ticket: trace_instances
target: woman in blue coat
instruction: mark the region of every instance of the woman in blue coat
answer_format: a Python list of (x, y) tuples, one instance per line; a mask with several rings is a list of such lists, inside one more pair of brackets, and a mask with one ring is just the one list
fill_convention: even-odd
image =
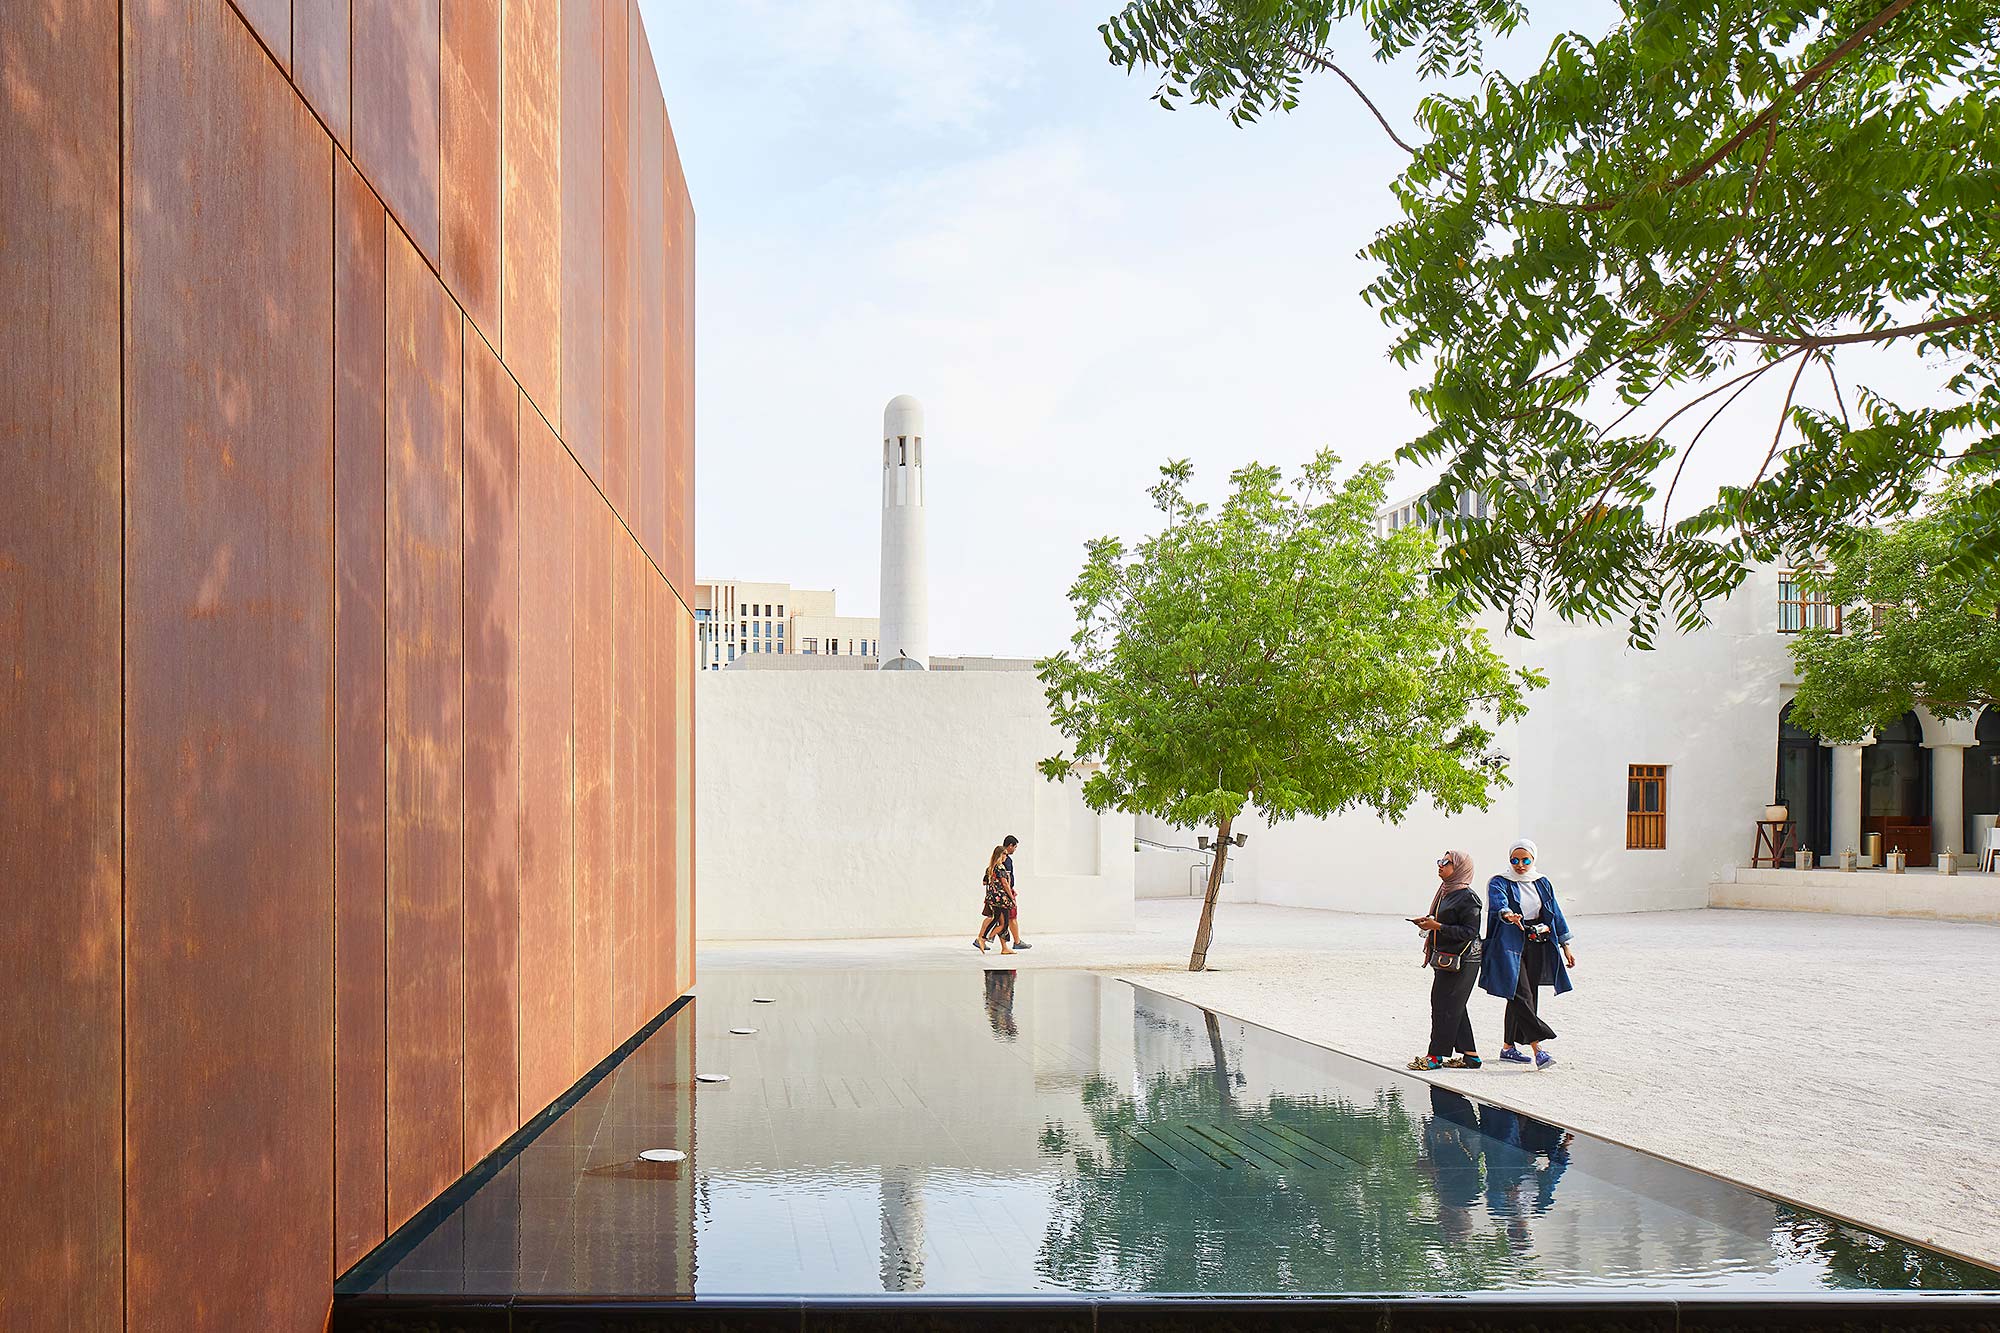
[(1524, 1043), (1533, 1049), (1532, 1063), (1539, 1069), (1554, 1064), (1554, 1057), (1540, 1048), (1557, 1035), (1538, 1015), (1538, 988), (1552, 984), (1557, 995), (1573, 989), (1567, 969), (1576, 966), (1569, 929), (1549, 880), (1535, 873), (1536, 844), (1521, 838), (1510, 846), (1508, 873), (1493, 876), (1487, 887), (1489, 909), (1480, 978), (1483, 990), (1506, 1000), (1501, 1061), (1529, 1064), (1530, 1058), (1517, 1048)]

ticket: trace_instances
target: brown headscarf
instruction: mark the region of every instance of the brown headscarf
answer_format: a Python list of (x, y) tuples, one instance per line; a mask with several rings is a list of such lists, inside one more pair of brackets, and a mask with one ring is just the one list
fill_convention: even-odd
[[(1445, 859), (1448, 863), (1427, 915), (1434, 918), (1444, 898), (1457, 890), (1470, 887), (1473, 879), (1473, 865), (1471, 857), (1463, 851), (1451, 850), (1446, 853)], [(1428, 966), (1435, 941), (1435, 932), (1426, 932), (1424, 936), (1423, 952), (1424, 962)]]

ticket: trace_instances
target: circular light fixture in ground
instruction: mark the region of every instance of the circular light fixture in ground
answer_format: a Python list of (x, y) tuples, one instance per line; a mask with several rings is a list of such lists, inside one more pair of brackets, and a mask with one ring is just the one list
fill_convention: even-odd
[(707, 1073), (696, 1074), (696, 1081), (704, 1083), (718, 1083), (729, 1082), (729, 1074)]
[(640, 1160), (656, 1163), (678, 1163), (686, 1160), (686, 1154), (680, 1150), (668, 1148), (653, 1148), (640, 1151), (638, 1155)]
[(758, 1029), (751, 1027), (732, 1027), (729, 1032), (734, 1035), (753, 1035), (757, 1033)]

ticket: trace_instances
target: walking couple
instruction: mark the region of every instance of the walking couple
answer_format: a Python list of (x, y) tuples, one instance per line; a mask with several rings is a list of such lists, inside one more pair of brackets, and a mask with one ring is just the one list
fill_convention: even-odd
[(1019, 937), (1013, 853), (1019, 846), (1019, 839), (1009, 834), (998, 847), (993, 848), (982, 881), (984, 894), (982, 924), (973, 944), (983, 953), (988, 949), (989, 939), (997, 938), (1003, 955), (1033, 947)]

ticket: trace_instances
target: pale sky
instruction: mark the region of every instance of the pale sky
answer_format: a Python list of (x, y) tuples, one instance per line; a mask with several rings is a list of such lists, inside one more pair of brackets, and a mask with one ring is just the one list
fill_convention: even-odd
[[(1166, 458), (1192, 457), (1202, 491), (1218, 494), (1228, 471), (1252, 459), (1292, 467), (1327, 445), (1351, 462), (1386, 458), (1421, 427), (1406, 394), (1421, 379), (1387, 361), (1388, 332), (1358, 295), (1374, 268), (1356, 254), (1396, 212), (1387, 186), (1403, 157), (1340, 83), (1315, 79), (1300, 110), (1241, 131), (1210, 108), (1163, 112), (1148, 99), (1153, 79), (1111, 68), (1095, 28), (1114, 3), (1052, 0), (640, 0), (697, 214), (697, 574), (837, 588), (842, 613), (875, 615), (878, 598), (880, 418), (888, 398), (910, 392), (926, 405), (932, 652), (1037, 656), (1063, 646), (1073, 625), (1065, 594), (1092, 535), (1144, 533), (1154, 516), (1143, 493)], [(1356, 72), (1392, 119), (1405, 126), (1420, 93), (1412, 75), (1371, 65), (1353, 38)], [(1573, 0), (1570, 22), (1599, 33), (1606, 10)], [(1545, 50), (1559, 7), (1539, 9), (1531, 54)], [(1705, 461), (1689, 478), (1713, 486)]]

